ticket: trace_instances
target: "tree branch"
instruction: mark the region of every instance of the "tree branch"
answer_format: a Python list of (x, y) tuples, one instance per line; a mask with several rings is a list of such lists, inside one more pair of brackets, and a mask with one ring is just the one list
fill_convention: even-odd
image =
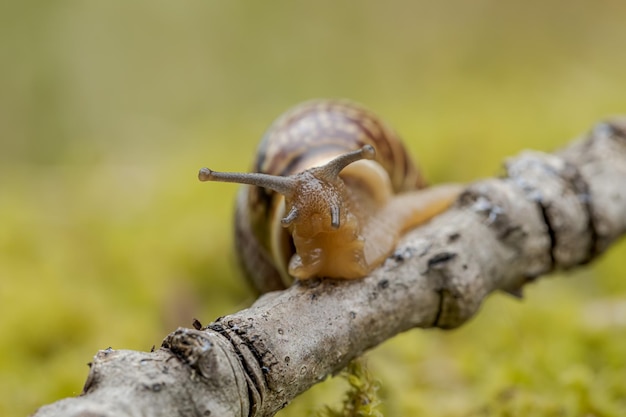
[(356, 281), (320, 280), (299, 283), (286, 290), (263, 295), (249, 308), (219, 319), (202, 330), (180, 328), (166, 337), (161, 348), (153, 353), (105, 349), (95, 356), (82, 395), (40, 408), (35, 416), (121, 416), (142, 415), (165, 416), (270, 416), (308, 388), (341, 369), (351, 360), (398, 333), (417, 327), (456, 328), (476, 314), (484, 297), (498, 289), (520, 296), (524, 284), (557, 269), (568, 269), (591, 262), (626, 231), (626, 117), (596, 125), (590, 133), (555, 154), (527, 151), (505, 162), (506, 175), (470, 184), (452, 209), (407, 235), (390, 258), (368, 277)]

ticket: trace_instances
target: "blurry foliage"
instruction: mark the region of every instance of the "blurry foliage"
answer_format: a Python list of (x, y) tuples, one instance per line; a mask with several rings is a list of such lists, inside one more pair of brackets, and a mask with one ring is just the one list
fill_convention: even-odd
[(346, 392), (340, 407), (336, 409), (325, 405), (317, 414), (320, 417), (383, 417), (379, 410), (380, 402), (377, 392), (379, 389), (379, 383), (373, 379), (367, 368), (366, 361), (362, 358), (357, 358), (349, 363), (347, 367), (341, 372), (341, 376), (347, 381), (349, 388)]
[[(249, 305), (253, 300), (232, 259), (230, 223), (235, 187), (227, 184), (199, 184), (195, 178), (198, 167), (208, 165), (225, 170), (247, 170), (259, 137), (271, 121), (288, 107), (312, 97), (348, 97), (368, 105), (392, 124), (406, 139), (430, 181), (467, 181), (497, 173), (500, 160), (525, 148), (553, 150), (603, 117), (626, 111), (626, 24), (626, 3), (619, 1), (500, 2), (493, 0), (462, 2), (363, 1), (358, 3), (316, 2), (174, 2), (161, 0), (57, 1), (0, 2), (0, 353), (0, 416), (25, 415), (44, 403), (79, 393), (95, 350), (109, 347), (147, 350), (178, 326), (190, 326), (193, 316), (206, 322)], [(385, 416), (626, 416), (626, 281), (625, 245), (622, 241), (598, 262), (565, 278), (543, 280), (529, 287), (523, 303), (499, 295), (489, 298), (476, 320), (453, 332), (414, 330), (387, 342), (368, 355), (372, 372), (380, 382)], [(282, 417), (308, 414), (323, 404), (340, 404), (344, 386), (334, 378), (313, 388), (280, 413)]]

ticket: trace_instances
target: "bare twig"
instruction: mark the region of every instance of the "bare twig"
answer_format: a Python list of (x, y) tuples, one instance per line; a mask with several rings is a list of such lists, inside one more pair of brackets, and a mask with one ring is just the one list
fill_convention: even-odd
[(202, 330), (181, 328), (166, 337), (161, 348), (154, 353), (110, 350), (100, 351), (95, 357), (82, 395), (42, 407), (35, 416), (129, 416), (134, 415), (171, 416), (271, 416), (295, 397), (367, 350), (403, 331), (417, 327), (456, 328), (477, 312), (485, 296), (498, 289), (520, 296), (524, 284), (557, 269), (569, 269), (592, 261), (626, 231), (626, 117), (598, 125), (585, 137), (556, 153), (525, 152), (505, 162), (506, 176), (469, 185), (452, 209), (407, 235), (385, 264), (365, 279), (353, 281), (323, 280), (297, 284), (284, 291), (266, 294), (249, 308), (219, 319)]

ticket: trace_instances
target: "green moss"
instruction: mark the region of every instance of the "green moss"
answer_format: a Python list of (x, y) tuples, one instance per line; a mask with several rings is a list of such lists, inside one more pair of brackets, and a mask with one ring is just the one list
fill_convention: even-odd
[(380, 400), (377, 393), (379, 387), (378, 382), (373, 379), (363, 359), (354, 359), (340, 375), (348, 382), (349, 387), (345, 394), (340, 407), (334, 408), (327, 406), (322, 410), (316, 413), (318, 417), (382, 417), (382, 413), (379, 410), (380, 404)]

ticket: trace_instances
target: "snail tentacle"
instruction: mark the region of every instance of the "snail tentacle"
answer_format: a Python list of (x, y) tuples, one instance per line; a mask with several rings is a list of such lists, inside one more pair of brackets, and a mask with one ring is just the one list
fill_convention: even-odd
[(247, 173), (225, 172), (214, 171), (204, 167), (199, 170), (198, 179), (203, 182), (210, 181), (235, 183), (252, 185), (269, 189), (277, 192), (283, 195), (292, 195), (297, 185), (297, 183), (290, 177), (284, 177), (260, 173)]

